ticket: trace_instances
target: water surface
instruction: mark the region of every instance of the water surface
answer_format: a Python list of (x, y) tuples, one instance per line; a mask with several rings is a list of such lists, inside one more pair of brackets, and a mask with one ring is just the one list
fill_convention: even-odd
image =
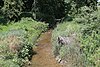
[(52, 52), (52, 48), (51, 41), (52, 31), (50, 30), (47, 32), (43, 33), (40, 37), (38, 41), (38, 45), (36, 49), (34, 50), (38, 53), (35, 55), (33, 55), (32, 59), (31, 63), (32, 61), (32, 65), (29, 67), (62, 67), (55, 59)]

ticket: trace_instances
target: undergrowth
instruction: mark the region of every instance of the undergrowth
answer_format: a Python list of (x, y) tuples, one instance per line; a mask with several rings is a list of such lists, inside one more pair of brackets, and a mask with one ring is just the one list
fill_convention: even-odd
[[(65, 22), (60, 24), (57, 26), (58, 27), (53, 30), (52, 39), (53, 48), (53, 52), (56, 57), (59, 56), (60, 56), (61, 59), (67, 61), (66, 67), (82, 67), (83, 65), (82, 55), (80, 51), (80, 45), (78, 35), (80, 35), (80, 30), (81, 32), (80, 28), (81, 30), (81, 25), (79, 25), (75, 22)], [(59, 36), (63, 37), (67, 37), (71, 38), (71, 40), (69, 39), (71, 42), (68, 44), (61, 44), (58, 42), (58, 38)]]
[(35, 43), (37, 39), (41, 33), (47, 30), (47, 27), (48, 25), (42, 22), (43, 23), (35, 21), (30, 18), (22, 18), (21, 21), (14, 23), (16, 22), (9, 23), (11, 24), (4, 25), (0, 25), (0, 67), (21, 67), (25, 65), (25, 64), (29, 62), (26, 61), (31, 60), (32, 55), (36, 53), (33, 51), (35, 46)]
[[(60, 24), (58, 24), (57, 29), (56, 27), (53, 31), (52, 40), (53, 48), (53, 52), (55, 56), (55, 57), (60, 56), (61, 59), (66, 61), (67, 63), (66, 62), (65, 67), (100, 67), (100, 13), (99, 15), (100, 10), (89, 13), (87, 13), (84, 11), (86, 10), (82, 11), (82, 15), (81, 13), (74, 18), (73, 21), (67, 22), (69, 21), (66, 21)], [(62, 44), (60, 43), (59, 42), (58, 38), (59, 36), (64, 38), (68, 38), (69, 38), (69, 42), (70, 41), (72, 42), (68, 44), (68, 43), (63, 44), (62, 42)], [(74, 41), (72, 41), (70, 40), (71, 37), (74, 38)], [(67, 39), (65, 39), (64, 43), (65, 41), (66, 43)], [(74, 34), (76, 36), (71, 36)]]

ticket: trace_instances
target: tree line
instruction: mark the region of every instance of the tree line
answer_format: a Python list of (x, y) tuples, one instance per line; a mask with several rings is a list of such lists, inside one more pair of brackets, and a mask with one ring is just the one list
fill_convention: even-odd
[(60, 19), (66, 16), (67, 15), (71, 15), (74, 11), (75, 15), (77, 13), (79, 13), (79, 8), (83, 6), (86, 6), (94, 10), (98, 9), (97, 8), (96, 5), (97, 7), (97, 0), (0, 0), (0, 11), (2, 15), (6, 18), (11, 21), (13, 20), (17, 21), (21, 19), (21, 17), (31, 17), (36, 20), (41, 21), (45, 21), (51, 23), (49, 22), (54, 22), (56, 18), (57, 19)]

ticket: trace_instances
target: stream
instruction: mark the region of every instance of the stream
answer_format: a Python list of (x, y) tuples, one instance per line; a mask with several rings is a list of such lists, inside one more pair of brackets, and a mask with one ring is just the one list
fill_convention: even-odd
[(38, 40), (37, 44), (38, 44), (37, 48), (35, 48), (35, 51), (38, 53), (35, 55), (33, 55), (31, 62), (31, 63), (30, 67), (62, 67), (55, 59), (52, 52), (52, 47), (51, 42), (52, 30), (50, 30), (42, 34)]

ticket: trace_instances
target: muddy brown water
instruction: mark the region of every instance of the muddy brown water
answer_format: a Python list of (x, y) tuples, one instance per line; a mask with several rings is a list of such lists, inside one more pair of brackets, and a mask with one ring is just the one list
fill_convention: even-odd
[(40, 37), (38, 41), (38, 45), (36, 49), (34, 50), (38, 53), (35, 55), (33, 55), (31, 63), (32, 63), (30, 67), (62, 67), (55, 59), (52, 52), (52, 48), (51, 41), (52, 31), (50, 30), (47, 32), (43, 33)]

